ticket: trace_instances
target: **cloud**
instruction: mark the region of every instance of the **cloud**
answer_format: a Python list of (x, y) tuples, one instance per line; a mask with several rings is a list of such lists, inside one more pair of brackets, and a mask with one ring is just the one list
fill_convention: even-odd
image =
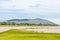
[(40, 7), (40, 3), (35, 3), (29, 6), (30, 7)]
[(9, 0), (0, 0), (0, 2), (5, 1), (11, 1)]
[(10, 1), (5, 3), (4, 1), (0, 6), (0, 9), (24, 9), (26, 12), (31, 13), (29, 12), (33, 13), (31, 12), (39, 13), (43, 12), (46, 13), (50, 13), (48, 14), (53, 13), (60, 13), (60, 1), (58, 0), (10, 0)]
[(23, 9), (0, 9), (0, 12), (16, 12), (19, 11), (17, 12), (21, 11), (20, 12), (25, 10)]

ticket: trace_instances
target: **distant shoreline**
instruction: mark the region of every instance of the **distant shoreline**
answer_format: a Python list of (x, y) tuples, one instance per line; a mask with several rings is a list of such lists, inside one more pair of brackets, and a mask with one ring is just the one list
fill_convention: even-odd
[[(32, 27), (38, 27), (36, 26), (38, 25), (0, 25), (0, 27), (5, 27), (3, 26), (7, 27), (6, 26), (12, 27), (10, 26), (14, 27), (12, 26), (17, 27), (15, 26), (22, 27), (20, 26), (25, 27), (23, 26), (27, 27), (25, 26)], [(38, 26), (39, 27), (60, 27), (58, 26), (47, 26), (41, 25), (43, 26)]]

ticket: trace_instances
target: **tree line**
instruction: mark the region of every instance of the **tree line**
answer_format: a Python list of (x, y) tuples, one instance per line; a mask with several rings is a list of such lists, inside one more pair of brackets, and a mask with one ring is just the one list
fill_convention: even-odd
[(21, 23), (9, 22), (0, 22), (0, 25), (21, 25), (32, 26), (59, 26), (55, 24), (45, 24), (39, 23), (41, 24), (35, 24), (25, 23)]

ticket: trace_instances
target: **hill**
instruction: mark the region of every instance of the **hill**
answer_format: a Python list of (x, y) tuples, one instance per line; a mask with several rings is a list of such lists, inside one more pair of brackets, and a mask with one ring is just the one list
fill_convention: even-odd
[(10, 24), (19, 24), (23, 25), (21, 24), (28, 25), (58, 25), (50, 21), (43, 19), (37, 18), (35, 19), (13, 19), (7, 20), (4, 22), (1, 24), (7, 24), (5, 22), (9, 23)]
[(34, 24), (47, 24), (56, 25), (56, 24), (50, 21), (43, 19), (37, 18), (35, 19), (15, 19), (7, 20), (7, 22), (12, 22), (19, 23), (23, 23)]

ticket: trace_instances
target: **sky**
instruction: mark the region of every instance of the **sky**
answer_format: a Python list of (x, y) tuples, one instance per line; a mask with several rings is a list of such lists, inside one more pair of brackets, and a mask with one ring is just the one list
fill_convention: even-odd
[(0, 0), (0, 21), (3, 20), (12, 19), (16, 19), (20, 18), (18, 19), (23, 18), (29, 18), (27, 19), (32, 18), (40, 18), (49, 20), (55, 23), (60, 24), (60, 0)]

